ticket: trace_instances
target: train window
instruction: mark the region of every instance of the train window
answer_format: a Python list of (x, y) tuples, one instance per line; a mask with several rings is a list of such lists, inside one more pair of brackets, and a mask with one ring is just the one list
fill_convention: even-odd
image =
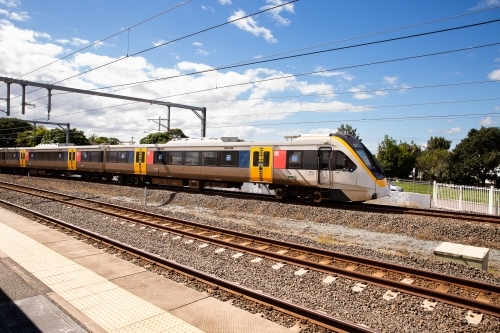
[(3, 160), (5, 159), (5, 152), (0, 152), (0, 159)]
[(167, 164), (177, 165), (181, 165), (182, 163), (182, 152), (169, 152), (169, 163)]
[(198, 165), (199, 163), (199, 152), (185, 152), (185, 165)]
[(336, 154), (336, 158), (334, 159), (336, 162), (335, 169), (337, 170), (341, 170), (351, 172), (356, 171), (357, 167), (343, 152), (337, 151)]
[(42, 155), (42, 160), (45, 161), (49, 161), (50, 159), (50, 153), (48, 152), (43, 152)]
[(57, 154), (59, 153), (55, 152), (50, 152), (49, 155), (49, 160), (52, 161), (57, 161)]
[(90, 160), (90, 156), (89, 152), (81, 152), (81, 162), (89, 162)]
[(320, 170), (329, 170), (329, 162), (331, 150), (320, 150)]
[(140, 157), (141, 157), (140, 154), (140, 153), (138, 150), (135, 155), (135, 162), (138, 163), (142, 163), (142, 161)]
[(16, 152), (8, 152), (7, 155), (7, 159), (10, 160), (14, 160), (18, 159), (18, 156)]
[(127, 154), (127, 163), (132, 164), (133, 164), (134, 160), (134, 151), (128, 151)]
[(32, 152), (31, 154), (30, 152), (29, 159), (32, 160), (36, 160), (36, 154)]
[(55, 153), (57, 154), (56, 159), (58, 161), (65, 161), (64, 154), (63, 152), (58, 152), (60, 153)]
[(216, 166), (217, 164), (217, 157), (216, 152), (202, 152), (201, 163), (202, 165), (209, 166)]
[(259, 165), (259, 153), (258, 151), (254, 151), (253, 154), (253, 161), (252, 163), (253, 167), (258, 167)]
[(114, 163), (116, 163), (118, 160), (118, 155), (119, 153), (115, 151), (109, 151), (107, 154), (107, 162)]
[(301, 153), (303, 153), (302, 158), (302, 169), (307, 170), (317, 170), (318, 168), (318, 151), (316, 150), (306, 150)]
[(270, 163), (270, 152), (265, 150), (263, 158), (264, 156), (263, 166), (265, 167), (269, 167)]
[(89, 152), (90, 156), (90, 162), (102, 162), (102, 151), (91, 151), (93, 152)]
[(156, 151), (154, 155), (154, 164), (166, 164), (166, 158), (167, 153), (158, 151)]
[(127, 152), (117, 152), (118, 156), (118, 163), (128, 163), (128, 161)]
[(288, 168), (295, 169), (300, 169), (302, 166), (302, 151), (287, 151), (288, 157)]
[(237, 162), (238, 160), (236, 151), (229, 152), (225, 151), (224, 151), (222, 152), (221, 153), (220, 166), (237, 166)]

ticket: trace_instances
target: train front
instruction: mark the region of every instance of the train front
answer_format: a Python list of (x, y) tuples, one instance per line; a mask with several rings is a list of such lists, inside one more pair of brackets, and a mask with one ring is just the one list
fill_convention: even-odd
[(355, 155), (354, 157), (357, 161), (357, 162), (362, 164), (362, 168), (358, 168), (359, 171), (356, 178), (356, 187), (366, 189), (366, 200), (371, 200), (389, 195), (390, 189), (383, 169), (372, 153), (368, 150), (360, 140), (350, 135), (339, 134), (335, 134), (331, 136), (337, 136), (347, 143), (350, 149), (351, 154)]

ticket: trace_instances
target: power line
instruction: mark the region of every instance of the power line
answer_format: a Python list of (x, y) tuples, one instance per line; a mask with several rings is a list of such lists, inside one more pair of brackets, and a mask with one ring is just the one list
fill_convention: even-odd
[[(462, 51), (486, 47), (492, 46), (500, 44), (500, 42), (495, 43), (453, 50), (444, 51), (435, 53), (414, 56), (387, 60), (376, 62), (354, 65), (332, 69), (325, 70), (313, 72), (303, 73), (298, 75), (307, 75), (313, 73), (329, 71), (334, 71), (351, 68), (361, 67), (393, 62), (425, 57), (438, 55)], [(163, 99), (177, 96), (200, 92), (231, 87), (275, 80), (287, 78), (295, 76), (293, 75), (288, 75), (288, 76), (266, 79), (244, 83), (235, 84), (216, 88), (212, 88), (201, 90), (194, 92), (172, 95), (164, 97), (155, 98), (155, 100)], [(68, 115), (90, 111), (95, 111), (114, 107), (135, 104), (135, 101), (130, 103), (124, 103), (102, 108), (94, 109), (83, 111), (72, 112), (67, 114)], [(54, 117), (60, 117), (66, 115), (55, 115)], [(401, 90), (402, 88), (398, 89)]]
[[(160, 16), (178, 8), (192, 1), (193, 0), (186, 0), (173, 7), (153, 16), (142, 21), (134, 25), (129, 27), (109, 36), (95, 42), (87, 46), (69, 54), (63, 57), (57, 59), (49, 63), (35, 69), (16, 78), (17, 79), (21, 78), (25, 76), (41, 69), (49, 66), (71, 56), (91, 47), (96, 45), (125, 32), (129, 31), (134, 28), (156, 18)], [(2, 85), (4, 84), (6, 83), (2, 83)]]
[[(181, 77), (188, 76), (222, 70), (251, 65), (277, 61), (282, 60), (324, 53), (372, 45), (419, 37), (440, 33), (464, 29), (489, 24), (500, 22), (500, 19), (487, 21), (456, 27), (438, 30), (422, 33), (387, 39), (351, 45), (335, 48), (317, 51), (298, 54), (265, 60), (257, 60), (239, 65), (230, 65), (193, 72), (185, 74), (181, 74), (162, 78), (140, 81), (124, 84), (108, 86), (99, 88), (100, 89), (104, 89), (134, 85), (133, 87), (147, 83), (163, 81), (164, 80)], [(317, 72), (327, 72), (332, 70), (323, 70)]]
[[(128, 58), (166, 45), (188, 38), (202, 33), (208, 31), (230, 24), (240, 20), (248, 18), (271, 10), (299, 1), (300, 0), (291, 0), (291, 1), (275, 6), (235, 19), (192, 33), (172, 40), (164, 43), (159, 44), (149, 48), (134, 53), (129, 55), (127, 53), (127, 57), (116, 59), (112, 61), (80, 73), (52, 83), (52, 84), (56, 84), (81, 75), (85, 74)], [(42, 89), (40, 88), (34, 90), (29, 92), (30, 93)], [(13, 98), (20, 97), (17, 96)]]

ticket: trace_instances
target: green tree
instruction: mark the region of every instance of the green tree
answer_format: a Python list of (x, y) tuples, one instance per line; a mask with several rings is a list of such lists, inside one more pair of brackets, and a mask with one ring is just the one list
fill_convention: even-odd
[(427, 141), (427, 146), (426, 150), (430, 150), (439, 149), (449, 150), (451, 146), (451, 140), (447, 140), (443, 137), (432, 137)]
[(91, 144), (101, 144), (118, 145), (120, 144), (120, 140), (116, 138), (112, 137), (108, 137), (102, 136), (97, 137), (95, 134), (92, 134), (88, 139)]
[(140, 140), (141, 145), (142, 144), (161, 144), (166, 143), (176, 138), (189, 138), (179, 129), (170, 129), (169, 131), (163, 132), (150, 133), (145, 137)]
[(350, 135), (359, 139), (359, 137), (357, 134), (357, 129), (348, 124), (341, 124), (337, 129), (337, 133), (346, 134)]
[(449, 162), (450, 152), (445, 149), (432, 149), (430, 150), (426, 150), (418, 157), (417, 161), (417, 165), (420, 170), (423, 174), (423, 180), (432, 180), (440, 182), (446, 182), (448, 177)]
[(416, 161), (421, 152), (421, 150), (419, 146), (413, 142), (409, 143), (403, 142), (397, 143), (397, 141), (385, 134), (383, 141), (378, 146), (378, 151), (377, 158), (384, 169), (386, 176), (391, 177), (404, 178), (408, 178), (412, 171), (416, 166)]
[(0, 119), (0, 147), (16, 147), (16, 141), (18, 134), (27, 131), (33, 131), (33, 126), (28, 123), (16, 118), (8, 118), (4, 117)]
[(498, 187), (498, 174), (500, 171), (500, 128), (496, 127), (488, 127), (490, 128), (481, 127), (479, 130), (475, 129), (471, 129), (468, 134), (455, 148), (450, 155), (449, 172), (451, 181), (457, 184), (466, 185), (480, 185), (485, 186), (486, 180), (495, 181)]
[[(54, 128), (56, 129), (52, 129), (44, 134), (41, 141), (42, 144), (61, 143), (66, 143), (66, 130), (58, 128)], [(84, 134), (84, 132), (75, 128), (70, 129), (69, 137), (70, 139), (69, 143), (73, 143), (78, 146), (86, 145), (90, 145), (89, 141)]]
[(49, 131), (46, 127), (42, 126), (37, 126), (34, 134), (33, 130), (29, 131), (26, 131), (18, 134), (16, 141), (17, 146), (24, 147), (33, 147), (40, 144), (44, 135)]

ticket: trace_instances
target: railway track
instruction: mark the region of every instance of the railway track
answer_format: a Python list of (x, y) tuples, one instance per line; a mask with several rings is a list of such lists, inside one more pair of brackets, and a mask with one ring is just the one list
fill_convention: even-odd
[(140, 223), (149, 228), (163, 231), (175, 237), (183, 238), (217, 246), (220, 250), (231, 249), (242, 254), (250, 254), (275, 261), (282, 265), (287, 264), (297, 266), (302, 273), (313, 270), (327, 274), (323, 283), (331, 283), (340, 277), (358, 282), (355, 287), (362, 290), (368, 284), (374, 285), (387, 289), (386, 297), (396, 297), (400, 292), (423, 298), (423, 307), (432, 307), (441, 302), (500, 318), (500, 286), (488, 284), (412, 268), (324, 250), (246, 234), (187, 221), (170, 218), (164, 216), (121, 207), (111, 204), (64, 195), (43, 190), (33, 189), (11, 184), (1, 184), (1, 187), (58, 202), (96, 211), (135, 223)]
[[(490, 215), (474, 213), (427, 209), (374, 204), (361, 203), (339, 202), (332, 202), (326, 201), (319, 204), (292, 198), (290, 198), (284, 201), (276, 198), (271, 195), (233, 191), (213, 189), (205, 189), (201, 190), (181, 187), (170, 187), (147, 184), (148, 189), (166, 190), (193, 193), (199, 193), (205, 195), (215, 195), (225, 197), (240, 198), (270, 202), (287, 202), (296, 205), (341, 209), (347, 210), (386, 214), (401, 214), (437, 218), (452, 219), (480, 223), (500, 224), (500, 215)], [(144, 188), (145, 185), (122, 184), (113, 182), (113, 186), (123, 186), (140, 188)], [(72, 181), (79, 181), (88, 182), (88, 180), (76, 178), (72, 178)], [(104, 184), (110, 184), (110, 181), (93, 181)], [(10, 184), (12, 183), (0, 181), (0, 184)], [(52, 179), (65, 179), (58, 177), (52, 177)], [(49, 178), (49, 176), (43, 178)]]

